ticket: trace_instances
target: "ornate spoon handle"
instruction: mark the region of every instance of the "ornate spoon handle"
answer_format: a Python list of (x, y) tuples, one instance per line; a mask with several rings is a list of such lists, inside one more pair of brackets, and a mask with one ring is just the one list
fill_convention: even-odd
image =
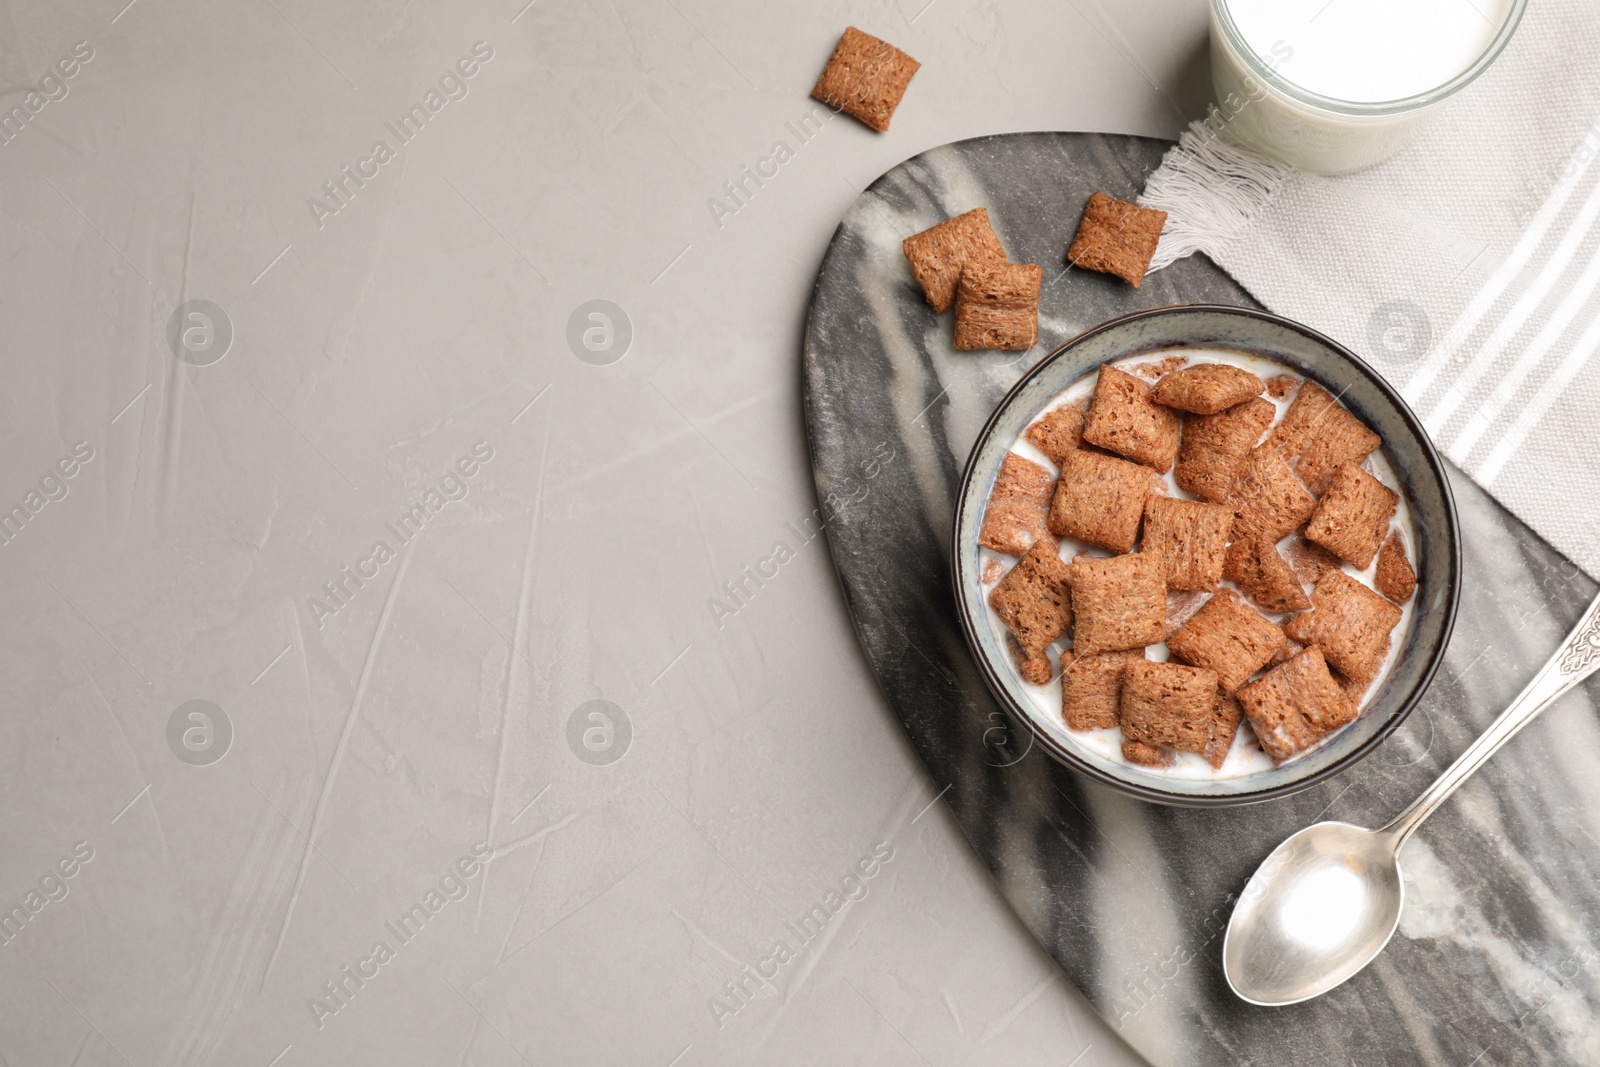
[(1423, 821), (1512, 737), (1562, 695), (1600, 667), (1600, 598), (1596, 598), (1556, 652), (1512, 703), (1477, 740), (1406, 809), (1380, 832), (1391, 835), (1396, 852)]

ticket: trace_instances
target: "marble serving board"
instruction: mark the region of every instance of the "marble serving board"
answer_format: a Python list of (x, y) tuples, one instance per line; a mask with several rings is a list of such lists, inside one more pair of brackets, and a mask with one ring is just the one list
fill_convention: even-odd
[[(1063, 265), (1083, 201), (1096, 189), (1131, 200), (1169, 145), (1131, 136), (1034, 133), (991, 136), (937, 148), (897, 166), (860, 195), (833, 237), (815, 287), (804, 337), (805, 408), (817, 489), (844, 594), (870, 665), (943, 798), (1017, 914), (1108, 1022), (1157, 1065), (1600, 1064), (1600, 816), (1600, 733), (1592, 681), (1523, 732), (1406, 846), (1406, 907), (1398, 936), (1373, 967), (1325, 997), (1289, 1008), (1257, 1009), (1234, 998), (1220, 974), (1221, 937), (1234, 895), (1277, 841), (1320, 818), (1376, 826), (1398, 811), (1488, 724), (1550, 654), (1595, 592), (1595, 584), (1452, 467), (1464, 542), (1464, 597), (1446, 662), (1423, 703), (1396, 734), (1359, 766), (1296, 797), (1238, 809), (1193, 810), (1147, 805), (1089, 782), (1031, 748), (1026, 730), (1008, 721), (986, 689), (963, 642), (948, 581), (955, 490), (969, 450), (993, 406), (1028, 368), (1078, 331), (1130, 310), (1181, 302), (1255, 303), (1231, 278), (1198, 255), (1147, 278), (1142, 289)], [(1039, 344), (1027, 353), (956, 353), (950, 348), (951, 315), (936, 316), (922, 299), (899, 249), (902, 238), (972, 207), (985, 206), (1012, 260), (1044, 265)]]

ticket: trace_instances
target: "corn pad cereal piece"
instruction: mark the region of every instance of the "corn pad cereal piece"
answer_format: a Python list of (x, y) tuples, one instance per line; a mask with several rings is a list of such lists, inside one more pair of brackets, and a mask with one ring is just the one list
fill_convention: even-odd
[(1330, 480), (1305, 531), (1307, 540), (1323, 546), (1342, 559), (1364, 569), (1369, 566), (1382, 545), (1397, 507), (1399, 495), (1354, 463), (1347, 463), (1336, 471)]
[(1288, 642), (1281, 627), (1262, 616), (1231, 590), (1221, 590), (1167, 642), (1171, 653), (1187, 663), (1216, 671), (1220, 688), (1226, 693), (1233, 693), (1255, 673), (1274, 659)]
[(1260, 377), (1240, 367), (1224, 363), (1203, 363), (1198, 365), (1175, 371), (1162, 377), (1151, 390), (1150, 398), (1153, 402), (1197, 414), (1215, 414), (1259, 396), (1266, 388)]
[(1047, 469), (1017, 454), (1008, 452), (1003, 459), (988, 500), (979, 537), (979, 545), (1020, 557), (1040, 539), (1049, 540), (1048, 515), (1056, 477)]
[(942, 222), (903, 241), (903, 251), (928, 302), (936, 312), (944, 312), (954, 304), (962, 268), (968, 263), (1006, 263), (1005, 252), (989, 221), (986, 209), (980, 207)]
[(1275, 406), (1269, 401), (1259, 397), (1214, 415), (1191, 415), (1184, 420), (1174, 474), (1178, 486), (1199, 498), (1214, 503), (1226, 502), (1231, 492), (1234, 475), (1241, 461), (1251, 452), (1276, 415)]
[(958, 350), (1027, 350), (1036, 343), (1038, 335), (1037, 313), (1042, 272), (1037, 264), (974, 263), (964, 266), (958, 283), (953, 347)]
[(1379, 671), (1390, 644), (1392, 630), (1402, 617), (1402, 610), (1365, 585), (1341, 571), (1328, 571), (1313, 590), (1313, 610), (1290, 618), (1284, 628), (1289, 638), (1321, 649), (1329, 664), (1353, 681), (1370, 682)]
[(827, 65), (811, 93), (812, 98), (854, 117), (878, 132), (887, 132), (891, 119), (920, 63), (887, 42), (849, 26), (841, 36)]
[(1165, 473), (1171, 469), (1178, 451), (1181, 422), (1178, 413), (1150, 401), (1147, 396), (1149, 387), (1137, 378), (1107, 364), (1101, 366), (1083, 432), (1084, 441)]
[(1165, 632), (1166, 587), (1158, 558), (1138, 553), (1103, 559), (1078, 558), (1073, 564), (1073, 620), (1074, 652), (1078, 655), (1142, 648), (1161, 641)]
[(1137, 289), (1140, 285), (1158, 245), (1160, 234), (1167, 217), (1166, 212), (1145, 208), (1096, 191), (1086, 202), (1077, 231), (1067, 253), (1067, 260), (1071, 265), (1120, 277)]
[(1156, 475), (1147, 468), (1127, 461), (1082, 450), (1072, 450), (1063, 456), (1048, 519), (1048, 530), (1058, 536), (1069, 536), (1118, 552), (1130, 551), (1137, 539), (1147, 498), (1158, 483)]
[(1160, 556), (1169, 589), (1186, 591), (1214, 591), (1221, 581), (1229, 534), (1234, 521), (1234, 513), (1225, 506), (1151, 495), (1145, 503), (1143, 552)]

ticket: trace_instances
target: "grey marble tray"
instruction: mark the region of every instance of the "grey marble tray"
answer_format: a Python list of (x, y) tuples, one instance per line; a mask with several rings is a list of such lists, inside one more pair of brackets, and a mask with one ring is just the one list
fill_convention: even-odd
[[(1079, 330), (1133, 309), (1179, 302), (1255, 303), (1228, 276), (1199, 256), (1155, 274), (1137, 291), (1114, 279), (1062, 267), (1082, 202), (1096, 189), (1131, 199), (1168, 145), (1122, 136), (1040, 133), (991, 136), (938, 148), (904, 163), (873, 183), (845, 216), (823, 260), (804, 335), (805, 410), (817, 488), (844, 593), (870, 664), (940, 793), (1018, 915), (1108, 1022), (1154, 1064), (1600, 1064), (1600, 1055), (1600, 742), (1590, 682), (1517, 738), (1406, 846), (1407, 905), (1399, 936), (1374, 966), (1327, 997), (1285, 1009), (1255, 1009), (1230, 995), (1219, 970), (1221, 936), (1235, 895), (1263, 856), (1285, 835), (1323, 817), (1375, 825), (1400, 809), (1490, 721), (1543, 662), (1595, 592), (1595, 585), (1453, 468), (1465, 548), (1464, 597), (1446, 665), (1410, 720), (1365, 762), (1330, 782), (1288, 799), (1241, 809), (1189, 810), (1149, 806), (1094, 785), (1029, 748), (1027, 732), (1007, 722), (974, 669), (957, 624), (948, 578), (953, 499), (965, 458), (990, 409), (1029, 366)], [(1013, 261), (1044, 264), (1040, 344), (1029, 353), (955, 353), (949, 348), (950, 317), (932, 314), (898, 251), (902, 237), (973, 206), (986, 206)]]

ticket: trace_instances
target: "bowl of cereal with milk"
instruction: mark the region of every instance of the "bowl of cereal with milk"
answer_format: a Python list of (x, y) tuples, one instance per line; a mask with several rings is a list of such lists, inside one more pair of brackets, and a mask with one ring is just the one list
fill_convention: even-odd
[(1309, 328), (1267, 313), (1238, 307), (1186, 305), (1141, 311), (1088, 330), (1040, 361), (1002, 400), (973, 447), (957, 497), (952, 574), (963, 631), (992, 693), (1052, 757), (1104, 783), (1146, 800), (1192, 806), (1238, 805), (1289, 795), (1337, 774), (1376, 748), (1415, 707), (1443, 658), (1457, 607), (1461, 567), (1457, 517), (1444, 466), (1420, 422), (1394, 389), (1352, 352)]

